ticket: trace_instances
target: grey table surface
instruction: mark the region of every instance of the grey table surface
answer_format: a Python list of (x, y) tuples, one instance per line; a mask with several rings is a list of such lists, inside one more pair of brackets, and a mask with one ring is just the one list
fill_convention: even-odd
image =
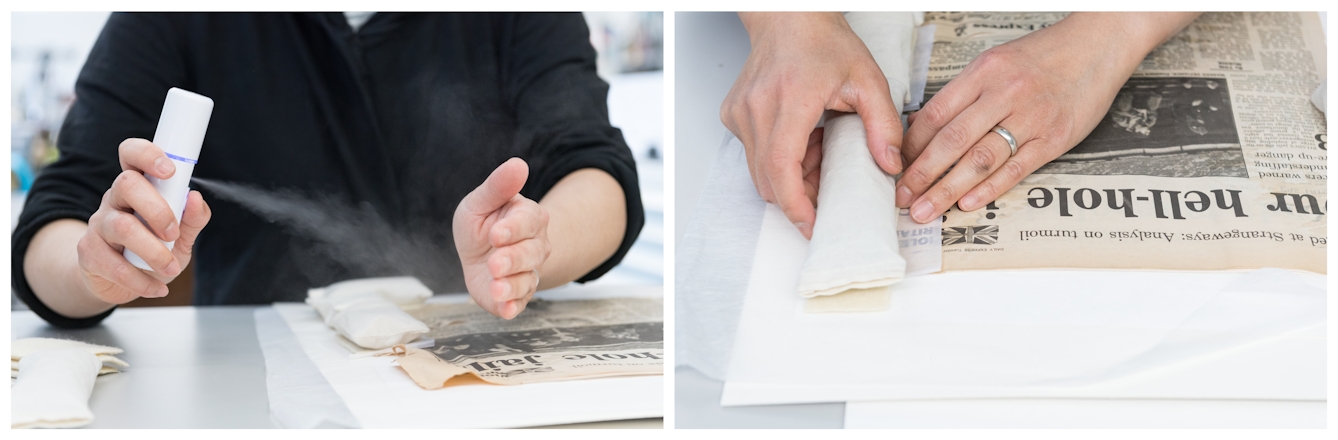
[[(88, 329), (70, 330), (51, 327), (30, 311), (11, 311), (11, 338), (46, 337), (70, 339), (122, 348), (125, 352), (120, 357), (131, 365), (122, 373), (106, 375), (98, 378), (89, 403), (95, 419), (89, 428), (277, 428), (270, 416), (264, 358), (255, 333), (254, 312), (259, 306), (212, 306), (208, 307), (168, 307), (119, 309), (98, 326)], [(661, 428), (664, 422), (659, 418), (559, 426), (581, 428)]]
[(30, 311), (11, 312), (11, 338), (46, 337), (70, 339), (122, 348), (126, 351), (120, 357), (131, 365), (125, 372), (98, 377), (89, 405), (95, 417), (92, 428), (262, 428), (277, 427), (270, 420), (264, 359), (256, 337), (253, 316), (256, 306), (184, 307), (118, 309), (100, 325), (86, 329), (70, 330), (51, 327)]
[[(683, 227), (688, 224), (720, 147), (730, 135), (719, 119), (720, 105), (741, 70), (750, 50), (748, 36), (736, 14), (727, 12), (677, 12), (675, 16), (675, 199), (676, 240), (682, 239)], [(734, 407), (724, 408), (719, 405), (723, 383), (709, 378), (693, 369), (680, 367), (675, 370), (675, 428), (842, 428), (844, 423), (845, 403)]]

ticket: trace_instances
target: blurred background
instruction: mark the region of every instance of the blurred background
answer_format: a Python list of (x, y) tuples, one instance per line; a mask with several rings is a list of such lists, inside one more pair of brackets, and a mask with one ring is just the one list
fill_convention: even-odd
[[(620, 128), (636, 159), (647, 223), (623, 262), (593, 284), (614, 284), (663, 285), (664, 226), (663, 107), (663, 14), (659, 12), (592, 12), (584, 14), (591, 34), (591, 43), (598, 53), (598, 74), (611, 85), (608, 100), (611, 123)], [(55, 145), (64, 116), (73, 101), (75, 79), (110, 12), (12, 12), (11, 17), (11, 232), (15, 227), (28, 190), (43, 168), (60, 157)], [(170, 287), (172, 294), (163, 299), (139, 300), (127, 306), (190, 304), (191, 276), (184, 272)], [(11, 304), (15, 310), (26, 308), (11, 292)]]

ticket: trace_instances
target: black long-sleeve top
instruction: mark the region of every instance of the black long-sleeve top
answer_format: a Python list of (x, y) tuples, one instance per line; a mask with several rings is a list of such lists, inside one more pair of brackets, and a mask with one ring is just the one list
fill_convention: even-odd
[[(450, 219), (460, 200), (509, 157), (521, 157), (530, 164), (530, 176), (521, 194), (538, 201), (565, 175), (583, 168), (603, 169), (619, 183), (626, 197), (627, 227), (618, 252), (579, 281), (596, 279), (622, 260), (644, 223), (634, 161), (620, 131), (608, 123), (607, 84), (598, 78), (587, 28), (579, 14), (453, 14), (377, 13), (355, 33), (341, 13), (112, 14), (76, 80), (76, 99), (58, 135), (60, 158), (36, 179), (12, 237), (12, 285), (18, 296), (49, 323), (64, 327), (91, 327), (112, 313), (76, 320), (56, 314), (34, 296), (23, 273), (23, 257), (34, 234), (49, 222), (66, 218), (87, 221), (120, 170), (116, 149), (125, 138), (152, 138), (168, 88), (179, 87), (213, 98), (215, 105), (194, 176), (295, 193), (332, 197), (351, 206), (369, 207), (389, 225), (428, 239), (446, 255), (455, 256)], [(303, 299), (307, 289), (356, 276), (400, 275), (344, 266), (306, 236), (205, 191), (213, 216), (195, 243), (195, 305), (266, 303)], [(465, 291), (458, 257), (424, 282), (437, 291)]]

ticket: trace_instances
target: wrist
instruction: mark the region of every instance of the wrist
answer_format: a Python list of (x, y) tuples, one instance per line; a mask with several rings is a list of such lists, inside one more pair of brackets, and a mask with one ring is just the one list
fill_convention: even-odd
[(1126, 16), (1101, 13), (1078, 13), (1071, 14), (1051, 28), (1065, 33), (1058, 43), (1073, 48), (1075, 56), (1105, 65), (1106, 69), (1127, 73), (1131, 72), (1150, 50), (1136, 24)]
[(1146, 56), (1158, 46), (1172, 37), (1197, 17), (1197, 13), (1139, 12), (1074, 12), (1059, 23), (1075, 32), (1074, 38), (1087, 41), (1090, 46), (1098, 48), (1090, 53), (1094, 56), (1105, 57), (1117, 62), (1120, 69), (1132, 73)]
[(89, 284), (88, 278), (79, 264), (79, 244), (88, 228), (86, 222), (70, 219), (55, 220), (41, 228), (32, 238), (24, 257), (23, 268), (29, 289), (46, 307), (56, 313), (69, 318), (78, 319), (97, 315), (115, 306), (97, 297)]
[(842, 14), (838, 12), (740, 12), (739, 16), (750, 38), (754, 45), (761, 41), (784, 36), (798, 37), (811, 32), (824, 30), (833, 27), (848, 27)]

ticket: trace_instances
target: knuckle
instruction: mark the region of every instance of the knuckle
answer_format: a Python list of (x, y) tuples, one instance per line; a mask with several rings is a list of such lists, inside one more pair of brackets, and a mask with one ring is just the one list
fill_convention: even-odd
[(117, 284), (128, 285), (134, 279), (131, 270), (137, 270), (127, 263), (125, 264), (114, 264), (110, 272), (111, 279), (116, 280)]
[(134, 189), (139, 182), (137, 178), (141, 178), (143, 177), (134, 171), (126, 170), (119, 174), (113, 183), (112, 188), (116, 190), (124, 191)]
[[(550, 220), (550, 214), (545, 210), (541, 209), (537, 209), (537, 217), (539, 225), (541, 229), (546, 228)], [(537, 203), (535, 206), (538, 207)]]
[(948, 122), (949, 118), (948, 110), (942, 100), (938, 101), (932, 99), (918, 112), (917, 123), (922, 121), (932, 127), (938, 127), (942, 126)]
[(1058, 140), (1069, 139), (1076, 130), (1069, 124), (1059, 123), (1057, 124), (1052, 124), (1051, 128), (1048, 131), (1048, 138)]
[(999, 67), (1006, 65), (1008, 56), (1003, 50), (997, 47), (981, 52), (974, 61), (973, 64), (977, 64), (980, 68), (986, 71), (995, 71)]
[[(193, 251), (193, 240), (187, 240), (183, 238), (180, 238), (175, 242), (174, 249), (175, 250), (179, 249), (184, 255), (191, 255)], [(184, 269), (184, 263), (183, 266)]]
[(792, 160), (784, 154), (778, 154), (773, 149), (773, 153), (767, 154), (763, 161), (762, 171), (769, 177), (776, 175), (780, 171), (791, 164)]
[(776, 200), (774, 193), (768, 189), (764, 189), (759, 185), (757, 189), (759, 197), (763, 199), (765, 202), (775, 204)]
[(90, 225), (90, 231), (96, 229), (96, 227), (101, 226), (106, 220), (108, 209), (104, 208), (100, 208), (91, 215), (87, 223)]
[(76, 245), (76, 251), (79, 263), (81, 267), (88, 267), (89, 263), (88, 258), (90, 258), (94, 249), (89, 235), (86, 234), (80, 239)]
[(111, 231), (119, 237), (122, 238), (128, 237), (132, 235), (140, 225), (138, 219), (132, 216), (123, 214), (116, 216), (110, 220)]
[(118, 147), (118, 156), (124, 157), (130, 153), (133, 152), (143, 139), (137, 138), (127, 138), (120, 143)]
[(958, 186), (956, 184), (945, 179), (936, 185), (934, 189), (929, 192), (927, 196), (937, 206), (942, 206), (947, 203), (951, 203), (956, 201), (957, 197), (960, 193)]
[(141, 296), (145, 297), (149, 297), (157, 293), (155, 287), (152, 283), (146, 283), (142, 288)]
[(761, 110), (766, 108), (770, 104), (771, 100), (767, 94), (761, 93), (746, 93), (742, 99), (742, 105), (734, 111), (735, 114), (742, 113), (749, 113), (758, 114)]
[(966, 159), (971, 168), (975, 173), (985, 175), (989, 174), (995, 166), (998, 156), (996, 152), (991, 149), (984, 146), (977, 146), (969, 151)]
[(953, 124), (945, 127), (939, 132), (938, 136), (949, 145), (959, 145), (967, 143), (970, 139), (966, 129), (962, 124)]
[[(1051, 93), (1042, 88), (1040, 83), (1032, 76), (1023, 76), (1013, 80), (1010, 84), (1010, 89), (1014, 94), (1014, 96), (1025, 96), (1042, 97)], [(1054, 112), (1056, 109), (1052, 107), (1047, 107), (1044, 111), (1048, 113)]]
[(977, 191), (974, 192), (983, 200), (978, 201), (982, 206), (993, 201), (996, 196), (1000, 193), (997, 190), (997, 184), (991, 180), (982, 181), (977, 187)]
[(158, 267), (165, 267), (173, 261), (175, 257), (173, 256), (171, 251), (167, 250), (166, 246), (157, 246), (155, 250), (151, 252), (151, 256), (145, 258), (147, 262), (149, 262), (151, 266)]
[(917, 166), (913, 166), (908, 169), (903, 177), (903, 183), (912, 189), (925, 187), (934, 180), (924, 169), (924, 167)]
[(151, 207), (147, 207), (147, 212), (141, 212), (141, 215), (146, 215), (146, 218), (151, 218), (160, 223), (162, 228), (166, 228), (171, 222), (175, 220), (175, 216), (168, 205), (165, 203), (153, 203)]
[(1026, 173), (1019, 161), (1014, 160), (1010, 160), (1005, 162), (999, 171), (1008, 181), (1015, 182), (1022, 180)]

